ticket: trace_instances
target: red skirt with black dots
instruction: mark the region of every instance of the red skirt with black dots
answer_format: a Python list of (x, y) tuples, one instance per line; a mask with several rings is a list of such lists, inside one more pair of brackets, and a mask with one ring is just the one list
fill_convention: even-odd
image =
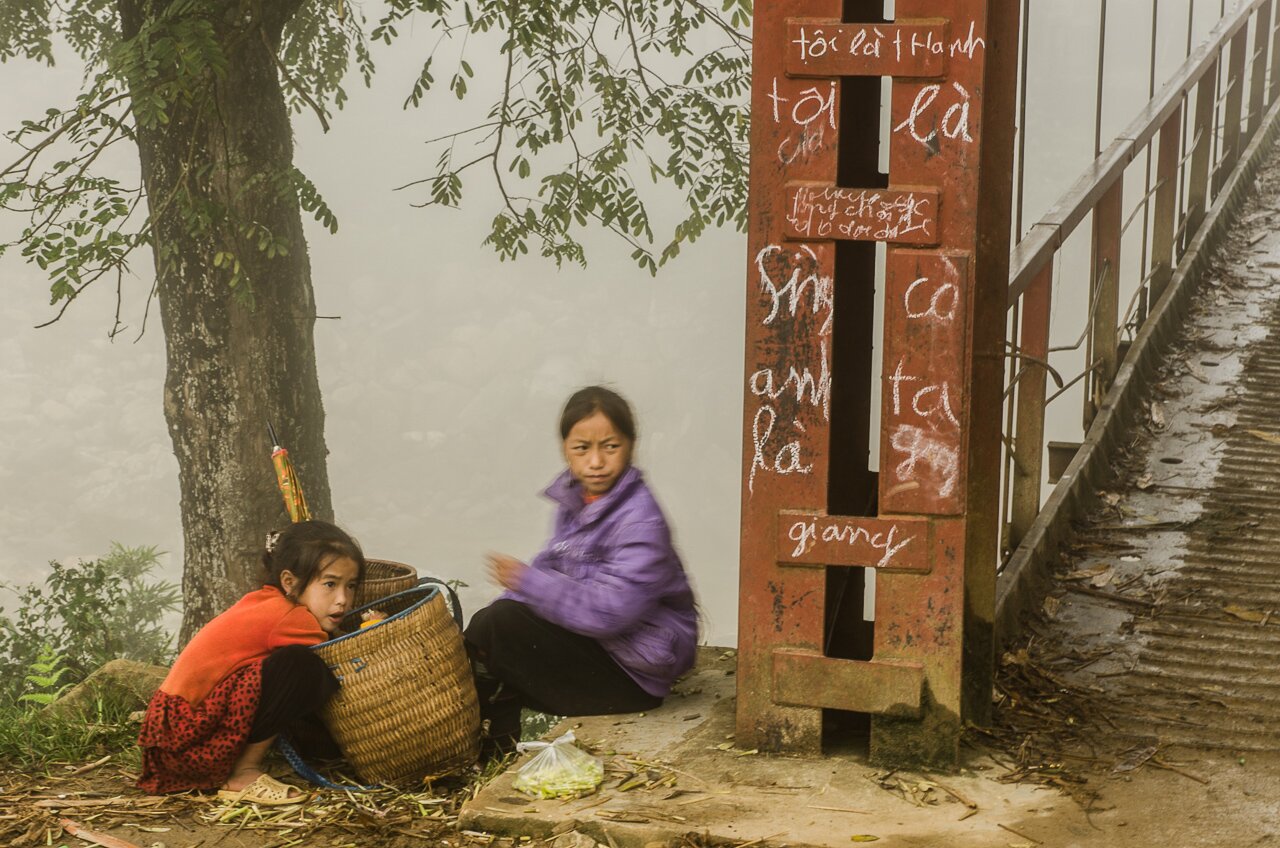
[(140, 729), (139, 743), (142, 748), (142, 774), (138, 781), (139, 788), (152, 795), (189, 790), (214, 790), (223, 786), (247, 743), (260, 699), (262, 660), (257, 660), (237, 670), (216, 685), (198, 705), (192, 705), (186, 699), (157, 690), (150, 702)]

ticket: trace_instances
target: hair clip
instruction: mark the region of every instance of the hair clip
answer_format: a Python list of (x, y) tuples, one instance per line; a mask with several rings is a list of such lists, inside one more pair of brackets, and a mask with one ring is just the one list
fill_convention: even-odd
[(278, 545), (281, 534), (279, 530), (274, 530), (267, 533), (265, 541), (265, 548), (268, 553), (274, 553)]

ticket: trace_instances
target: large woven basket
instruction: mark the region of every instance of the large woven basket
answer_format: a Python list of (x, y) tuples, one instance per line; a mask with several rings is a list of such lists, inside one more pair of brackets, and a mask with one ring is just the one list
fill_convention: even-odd
[[(423, 584), (378, 601), (372, 605), (390, 616), (384, 621), (323, 643), (315, 648), (342, 683), (339, 691), (327, 704), (321, 716), (347, 760), (364, 781), (375, 783), (407, 785), (425, 778), (446, 774), (472, 765), (478, 757), (479, 708), (471, 671), (458, 625), (449, 612), (439, 586)], [(356, 609), (346, 620), (358, 626), (361, 609)]]
[(382, 598), (407, 590), (417, 582), (417, 574), (414, 568), (405, 564), (392, 561), (367, 559), (365, 575), (356, 593), (354, 606), (362, 607)]

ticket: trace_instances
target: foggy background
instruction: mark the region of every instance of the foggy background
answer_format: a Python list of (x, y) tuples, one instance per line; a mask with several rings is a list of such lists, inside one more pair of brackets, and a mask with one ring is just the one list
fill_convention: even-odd
[[(336, 237), (312, 225), (308, 237), (318, 314), (315, 343), (327, 417), (330, 475), (337, 518), (372, 556), (408, 562), (424, 573), (465, 580), (464, 606), (471, 611), (498, 593), (482, 579), (482, 554), (491, 549), (529, 558), (546, 539), (553, 509), (538, 493), (561, 468), (556, 420), (567, 394), (587, 382), (612, 384), (633, 402), (640, 432), (637, 458), (666, 511), (704, 612), (704, 642), (735, 642), (743, 374), (744, 300), (748, 279), (745, 235), (712, 230), (654, 278), (636, 268), (621, 245), (601, 233), (587, 239), (589, 268), (559, 268), (537, 257), (504, 264), (482, 243), (498, 200), (478, 173), (469, 180), (462, 210), (410, 208), (425, 196), (391, 189), (431, 173), (437, 151), (423, 140), (464, 127), (490, 103), (482, 82), (500, 65), (495, 50), (487, 63), (473, 44), (467, 53), (478, 79), (461, 105), (442, 87), (412, 112), (400, 107), (426, 53), (426, 27), (390, 49), (374, 50), (380, 67), (371, 91), (349, 80), (350, 101), (325, 135), (309, 113), (295, 117), (297, 163), (315, 182), (342, 223)], [(96, 284), (51, 328), (32, 328), (51, 317), (48, 280), (14, 251), (0, 263), (0, 581), (41, 581), (49, 561), (104, 556), (112, 541), (164, 549), (167, 576), (177, 581), (182, 562), (177, 469), (162, 414), (163, 344), (157, 312), (136, 344), (152, 282), (149, 252), (135, 255), (121, 319), (132, 328), (110, 342), (116, 295), (109, 281)], [(1098, 0), (1031, 0), (1023, 230), (1029, 229), (1094, 157)], [(1147, 103), (1153, 0), (1125, 0), (1108, 8), (1103, 147)], [(0, 66), (0, 127), (7, 129), (75, 96), (81, 76), (73, 53), (63, 50), (55, 70), (16, 62)], [(1053, 345), (1074, 343), (1085, 323), (1087, 294), (1088, 222), (1065, 248), (1055, 277)], [(1159, 1), (1156, 89), (1185, 59), (1190, 0)], [(1080, 387), (1055, 403), (1046, 439), (1079, 440)], [(1199, 0), (1190, 19), (1195, 43), (1218, 21), (1221, 2)], [(110, 164), (124, 179), (137, 182), (137, 156), (123, 146)], [(650, 207), (660, 237), (678, 210), (673, 202)], [(1068, 354), (1053, 362), (1068, 380), (1081, 369)], [(0, 233), (11, 238), (22, 222), (0, 217)], [(1126, 213), (1144, 189), (1126, 185)], [(15, 148), (0, 141), (0, 158), (11, 162)]]

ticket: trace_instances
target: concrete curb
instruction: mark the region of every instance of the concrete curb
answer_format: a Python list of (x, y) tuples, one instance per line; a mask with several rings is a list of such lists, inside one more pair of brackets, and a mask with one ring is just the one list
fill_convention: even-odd
[(1080, 519), (1097, 503), (1096, 490), (1111, 479), (1110, 463), (1126, 431), (1136, 424), (1164, 354), (1182, 327), (1187, 308), (1215, 251), (1236, 219), (1238, 211), (1251, 192), (1257, 170), (1280, 130), (1280, 100), (1269, 109), (1260, 129), (1243, 153), (1242, 162), (1223, 188), (1174, 273), (1168, 289), (1154, 307), (1120, 367), (1110, 392), (1085, 436), (1084, 443), (1040, 511), (1025, 538), (997, 579), (995, 634), (998, 646), (1019, 635), (1021, 616), (1043, 598), (1052, 562), (1071, 535), (1071, 524)]

